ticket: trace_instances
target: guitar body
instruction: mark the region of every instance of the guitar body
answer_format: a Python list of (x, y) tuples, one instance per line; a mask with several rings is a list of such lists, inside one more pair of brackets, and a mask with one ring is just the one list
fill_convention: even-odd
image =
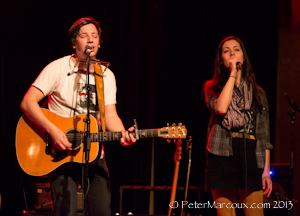
[[(84, 144), (83, 146), (84, 136), (79, 132), (84, 132), (86, 129), (86, 123), (83, 121), (86, 115), (80, 115), (68, 118), (62, 117), (55, 114), (43, 108), (42, 111), (47, 118), (55, 125), (65, 133), (70, 143), (72, 143), (72, 148), (64, 151), (57, 150), (52, 143), (49, 135), (48, 135), (25, 115), (21, 117), (18, 123), (16, 131), (16, 154), (19, 163), (24, 172), (32, 176), (47, 177), (54, 174), (54, 170), (57, 171), (59, 170), (70, 162), (79, 163), (84, 163), (85, 161)], [(90, 163), (96, 163), (100, 157), (99, 151), (100, 147), (98, 142), (91, 142), (89, 160)], [(90, 116), (90, 133), (98, 133), (98, 127), (96, 119), (92, 116)]]

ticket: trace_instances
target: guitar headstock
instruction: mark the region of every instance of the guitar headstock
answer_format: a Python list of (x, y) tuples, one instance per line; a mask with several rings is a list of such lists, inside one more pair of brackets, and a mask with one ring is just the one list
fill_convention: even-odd
[(174, 124), (171, 126), (164, 127), (158, 130), (158, 137), (161, 137), (167, 139), (186, 139), (187, 131), (186, 127), (180, 123), (177, 126)]

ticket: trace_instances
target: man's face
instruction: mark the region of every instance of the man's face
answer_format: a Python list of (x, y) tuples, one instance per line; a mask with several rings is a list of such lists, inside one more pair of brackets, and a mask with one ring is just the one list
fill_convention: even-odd
[(94, 59), (100, 47), (99, 35), (96, 26), (93, 24), (89, 24), (82, 26), (78, 33), (77, 37), (76, 35), (76, 41), (74, 46), (73, 44), (73, 47), (76, 51), (77, 58), (84, 59), (86, 59), (87, 55), (85, 52), (86, 48), (87, 43), (88, 44), (92, 45), (93, 48), (91, 53), (90, 54), (91, 59)]

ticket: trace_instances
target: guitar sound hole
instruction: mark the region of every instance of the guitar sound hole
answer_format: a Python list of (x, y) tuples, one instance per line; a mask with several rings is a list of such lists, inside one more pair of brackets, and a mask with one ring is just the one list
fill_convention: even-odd
[(70, 130), (66, 135), (68, 140), (72, 145), (72, 150), (76, 150), (79, 146), (80, 147), (83, 142), (82, 134), (79, 131), (75, 130)]

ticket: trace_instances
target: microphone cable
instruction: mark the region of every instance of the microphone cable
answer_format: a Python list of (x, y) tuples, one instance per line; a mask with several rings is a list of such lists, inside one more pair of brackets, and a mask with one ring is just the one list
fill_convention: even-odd
[[(246, 113), (245, 106), (245, 91), (243, 87), (243, 92), (244, 108), (243, 107), (244, 115), (244, 119), (245, 123), (244, 121), (243, 131), (243, 135), (244, 151), (244, 155), (245, 159), (244, 157), (245, 163), (245, 199), (244, 201), (246, 205), (247, 203), (246, 204), (247, 191), (247, 181), (248, 183), (247, 178), (248, 178), (247, 173), (248, 173), (247, 170), (247, 149), (246, 151), (247, 146), (246, 137), (245, 138), (246, 130), (246, 122), (247, 124), (245, 117)], [(247, 210), (245, 207), (245, 216), (246, 214), (246, 210)], [(245, 84), (246, 86), (246, 83)]]
[(29, 214), (29, 210), (27, 200), (25, 189), (24, 182), (24, 176), (23, 178), (24, 173), (20, 173), (20, 176), (22, 188), (22, 192), (24, 200), (25, 207), (26, 209), (26, 214), (24, 215), (28, 215)]

